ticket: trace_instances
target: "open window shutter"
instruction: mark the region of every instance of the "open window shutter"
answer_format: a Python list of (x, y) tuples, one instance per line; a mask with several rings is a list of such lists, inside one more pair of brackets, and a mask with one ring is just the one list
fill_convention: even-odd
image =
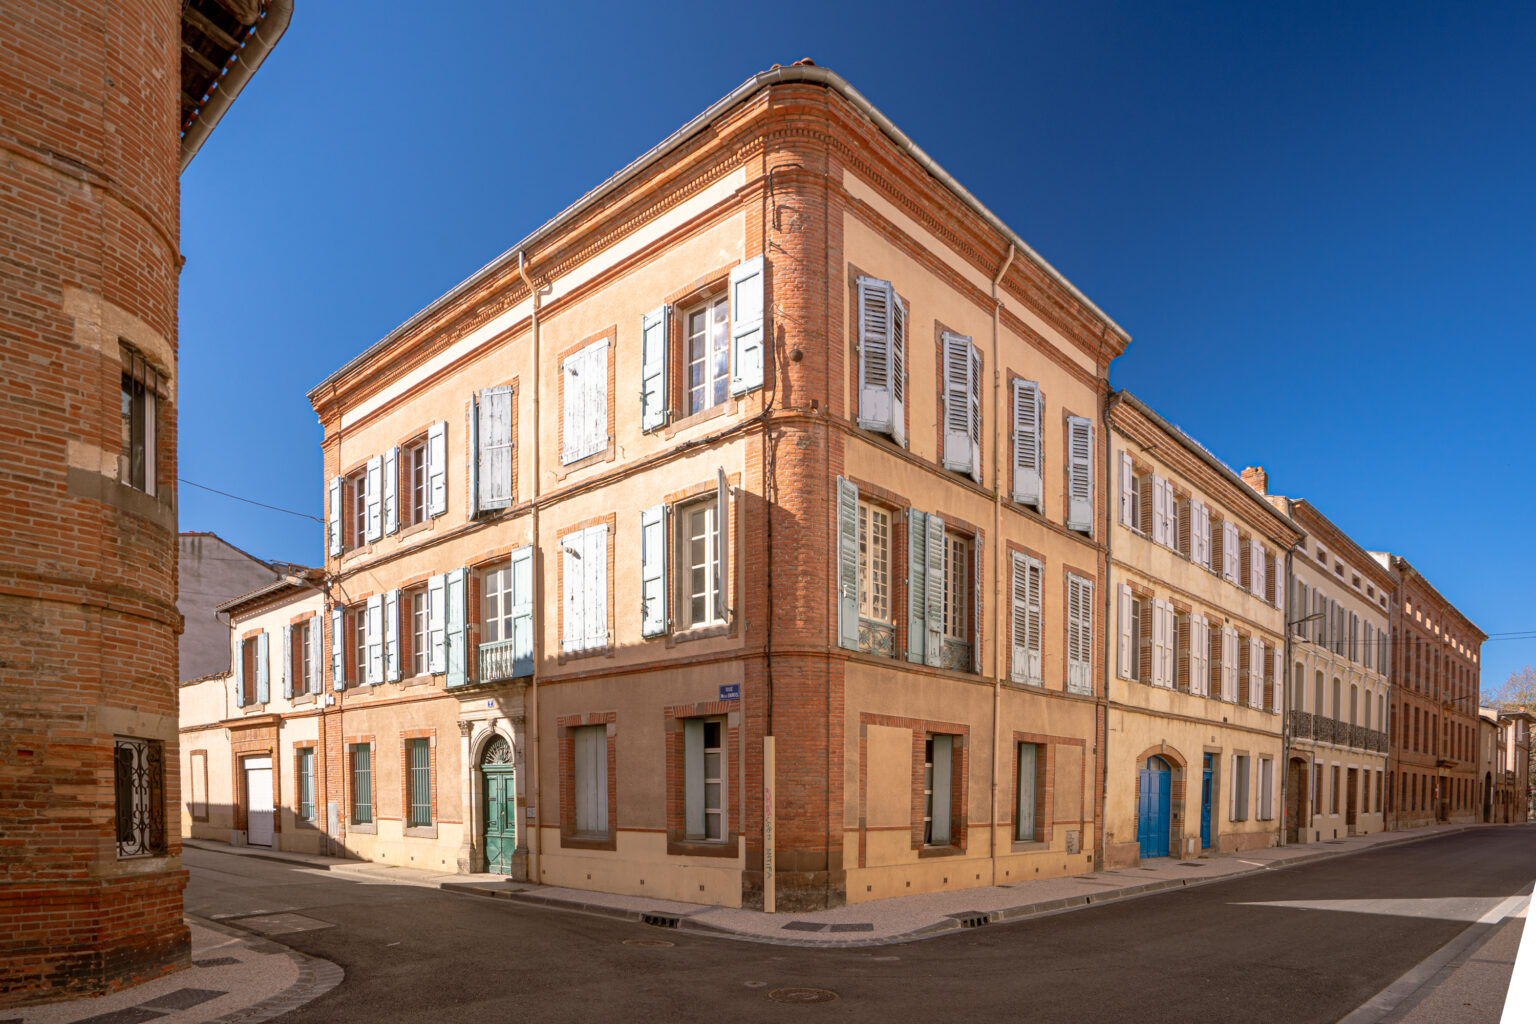
[(244, 678), (244, 642), (237, 639), (234, 646), (233, 660), (233, 672), (236, 707), (243, 707), (245, 703), (243, 682)]
[(1118, 629), (1118, 676), (1122, 679), (1132, 679), (1133, 652), (1136, 639), (1133, 635), (1133, 627), (1131, 611), (1133, 598), (1130, 587), (1122, 582), (1118, 589), (1117, 619)]
[(341, 495), (342, 482), (340, 476), (332, 476), (329, 483), (328, 514), (329, 551), (332, 556), (339, 556), (343, 550), (342, 540)]
[(266, 704), (269, 700), (269, 664), (268, 633), (262, 632), (257, 636), (256, 665), (256, 701), (260, 704)]
[(643, 432), (652, 431), (666, 424), (668, 417), (667, 388), (667, 363), (670, 311), (670, 306), (665, 304), (643, 316), (641, 332), (641, 427)]
[(926, 579), (926, 541), (927, 537), (926, 514), (915, 509), (908, 509), (907, 516), (908, 554), (907, 567), (907, 655), (910, 662), (921, 664), (925, 662), (927, 584)]
[(609, 441), (608, 426), (608, 369), (611, 356), (609, 342), (605, 339), (588, 347), (587, 385), (585, 413), (587, 417), (587, 449), (583, 454), (590, 455), (605, 449)]
[(1010, 610), (1011, 614), (1010, 661), (1010, 679), (1021, 683), (1027, 679), (1029, 615), (1028, 601), (1029, 583), (1029, 571), (1025, 556), (1013, 551), (1010, 555)]
[(399, 638), (400, 625), (399, 616), (399, 589), (393, 589), (384, 593), (383, 612), (384, 636), (384, 677), (386, 681), (395, 682), (402, 678)]
[(280, 649), (282, 687), (283, 697), (290, 700), (294, 695), (293, 690), (292, 667), (292, 625), (284, 624), (282, 628), (282, 645)]
[(1158, 686), (1166, 686), (1166, 681), (1163, 672), (1164, 663), (1163, 658), (1165, 641), (1164, 630), (1164, 613), (1163, 604), (1160, 599), (1155, 599), (1150, 602), (1152, 621), (1152, 640), (1149, 678), (1152, 684)]
[(1035, 382), (1015, 379), (1013, 385), (1013, 500), (1021, 504), (1039, 506), (1042, 499), (1042, 486), (1039, 385)]
[(392, 535), (398, 531), (398, 447), (391, 447), (383, 453), (383, 533)]
[(1259, 708), (1263, 706), (1263, 645), (1259, 640), (1250, 637), (1248, 641), (1248, 684), (1249, 702), (1252, 707)]
[(586, 647), (593, 648), (605, 646), (608, 642), (607, 609), (607, 525), (589, 527), (585, 532), (585, 563), (583, 567), (585, 578), (585, 605), (584, 618), (586, 629)]
[(980, 535), (974, 538), (971, 553), (971, 576), (973, 587), (972, 624), (970, 632), (971, 650), (971, 671), (979, 674), (982, 670), (982, 625), (984, 621), (984, 597), (982, 585), (983, 552), (984, 540)]
[(370, 685), (377, 685), (383, 681), (384, 660), (383, 651), (383, 595), (375, 595), (368, 598), (366, 608), (366, 639), (365, 646), (367, 658), (366, 671), (366, 682)]
[(716, 544), (715, 585), (717, 618), (722, 622), (728, 621), (731, 608), (729, 601), (729, 585), (730, 581), (729, 560), (731, 532), (730, 501), (730, 489), (724, 468), (717, 468), (716, 518)]
[(730, 276), (732, 343), (732, 359), (731, 394), (738, 395), (762, 386), (764, 359), (764, 300), (763, 257), (758, 255), (733, 269)]
[(345, 665), (343, 629), (344, 623), (344, 611), (340, 608), (332, 608), (331, 613), (331, 650), (332, 686), (334, 690), (343, 690), (345, 685)]
[(566, 536), (562, 541), (563, 572), (562, 577), (563, 592), (562, 597), (563, 611), (562, 648), (568, 652), (581, 650), (585, 644), (586, 630), (584, 618), (585, 602), (585, 582), (583, 572), (584, 553), (581, 532)]
[(365, 492), (366, 510), (366, 539), (370, 542), (379, 540), (383, 536), (382, 502), (383, 469), (381, 456), (374, 456), (366, 462)]
[(1274, 605), (1277, 610), (1284, 611), (1285, 605), (1285, 567), (1284, 556), (1277, 551), (1271, 563), (1272, 577), (1272, 589), (1274, 597)]
[(510, 557), (511, 592), (510, 599), (512, 618), (511, 626), (513, 674), (518, 677), (531, 675), (533, 670), (533, 615), (534, 593), (533, 552), (531, 545), (513, 550)]
[(1163, 479), (1159, 476), (1153, 475), (1150, 479), (1151, 517), (1151, 537), (1154, 542), (1160, 544), (1167, 544), (1165, 495), (1163, 488)]
[(891, 301), (892, 327), (889, 352), (890, 358), (891, 428), (891, 435), (898, 445), (906, 447), (904, 400), (905, 378), (905, 306), (899, 295), (892, 291), (890, 295)]
[(1225, 636), (1224, 655), (1225, 659), (1224, 672), (1224, 695), (1235, 701), (1237, 697), (1237, 687), (1236, 682), (1239, 653), (1238, 635), (1236, 629), (1228, 627), (1224, 629)]
[(982, 365), (980, 350), (973, 345), (969, 345), (970, 366), (968, 400), (968, 416), (971, 447), (970, 464), (970, 475), (976, 483), (982, 483), (981, 436), (982, 425), (981, 394)]
[(838, 645), (846, 649), (857, 650), (859, 646), (858, 503), (858, 487), (839, 475), (837, 482), (838, 613)]
[(1162, 664), (1163, 686), (1172, 687), (1175, 682), (1174, 664), (1176, 653), (1176, 619), (1175, 610), (1171, 602), (1163, 601), (1163, 635)]
[(701, 719), (683, 719), (685, 812), (685, 831), (688, 836), (702, 837), (705, 833), (704, 766), (704, 744), (705, 722)]
[(471, 518), (478, 516), (481, 509), (481, 460), (480, 456), (482, 439), (481, 420), (481, 399), (479, 394), (472, 392), (467, 412), (466, 436), (468, 487), (469, 506), (468, 513)]
[(859, 329), (859, 426), (863, 429), (891, 432), (893, 423), (891, 344), (892, 290), (889, 282), (861, 276), (857, 282)]
[(479, 395), (477, 432), (478, 450), (476, 479), (478, 488), (477, 511), (510, 507), (514, 498), (514, 439), (512, 435), (512, 389), (509, 385), (482, 390)]
[(1069, 446), (1069, 457), (1068, 528), (1092, 534), (1093, 492), (1092, 455), (1093, 445), (1093, 424), (1088, 418), (1068, 416)]
[(1027, 559), (1028, 581), (1028, 634), (1026, 639), (1027, 653), (1026, 676), (1027, 680), (1038, 685), (1043, 682), (1042, 645), (1043, 628), (1042, 617), (1043, 591), (1043, 566), (1033, 559)]
[(1223, 521), (1223, 549), (1224, 573), (1229, 580), (1234, 583), (1239, 583), (1239, 559), (1240, 555), (1239, 532), (1236, 523), (1231, 521)]
[(928, 513), (926, 528), (926, 580), (927, 584), (925, 660), (927, 665), (937, 667), (942, 664), (944, 599), (947, 546), (944, 533), (945, 522), (935, 514)]
[(429, 672), (435, 674), (443, 673), (446, 669), (445, 628), (446, 602), (446, 576), (438, 575), (428, 579), (428, 652)]
[(1190, 689), (1192, 693), (1205, 695), (1209, 688), (1208, 651), (1208, 641), (1205, 618), (1201, 615), (1195, 614), (1190, 617)]
[(943, 464), (946, 469), (968, 473), (973, 472), (971, 428), (971, 379), (972, 375), (971, 340), (965, 336), (944, 332), (942, 336), (943, 366), (943, 421), (944, 427)]
[(666, 505), (657, 505), (641, 510), (640, 520), (641, 536), (640, 550), (641, 566), (641, 634), (648, 637), (663, 635), (667, 630), (666, 597), (667, 562)]
[(447, 510), (447, 476), (446, 421), (436, 421), (429, 426), (427, 448), (427, 495), (428, 515), (435, 516), (445, 514)]
[(951, 802), (953, 759), (953, 734), (935, 734), (932, 738), (932, 788), (930, 841), (932, 845), (948, 845), (951, 841)]
[(467, 569), (459, 568), (451, 571), (445, 576), (445, 619), (444, 623), (445, 643), (446, 685), (450, 687), (464, 685), (467, 681), (468, 628), (467, 617)]
[(308, 625), (310, 643), (309, 648), (309, 693), (318, 694), (322, 691), (322, 679), (323, 673), (321, 616), (317, 614), (309, 618)]
[(567, 356), (561, 365), (562, 381), (562, 430), (563, 434), (562, 463), (571, 463), (581, 458), (586, 446), (585, 381), (586, 368), (583, 352), (577, 352)]
[(1121, 524), (1135, 529), (1138, 521), (1138, 512), (1135, 506), (1133, 485), (1134, 469), (1129, 452), (1121, 449), (1119, 463), (1119, 507)]
[(1209, 508), (1197, 500), (1194, 504), (1195, 515), (1194, 530), (1198, 553), (1196, 560), (1198, 564), (1207, 569), (1211, 568), (1211, 546)]

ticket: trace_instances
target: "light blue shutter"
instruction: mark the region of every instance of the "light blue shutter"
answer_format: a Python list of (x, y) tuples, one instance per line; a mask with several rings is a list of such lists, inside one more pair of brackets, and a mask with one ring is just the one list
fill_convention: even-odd
[(684, 743), (685, 817), (685, 834), (690, 837), (703, 837), (705, 833), (704, 780), (704, 744), (705, 722), (701, 719), (683, 719)]
[(427, 509), (429, 516), (437, 516), (447, 513), (446, 477), (447, 473), (446, 428), (446, 421), (438, 421), (431, 424), (428, 431), (427, 454)]
[(667, 556), (666, 529), (666, 505), (657, 505), (641, 511), (641, 537), (640, 541), (642, 618), (641, 634), (648, 637), (665, 634), (667, 627), (666, 602)]
[(343, 552), (341, 512), (342, 482), (340, 476), (331, 476), (329, 486), (328, 513), (329, 551), (332, 556), (338, 556)]
[(372, 595), (366, 601), (366, 618), (365, 649), (367, 660), (365, 672), (366, 682), (370, 685), (377, 685), (383, 682), (384, 670), (384, 638), (383, 599), (382, 595)]
[(468, 634), (466, 616), (467, 605), (466, 586), (467, 571), (461, 567), (446, 574), (445, 633), (446, 685), (450, 687), (464, 685), (467, 681), (467, 648)]
[(1013, 385), (1013, 500), (1020, 504), (1039, 506), (1042, 500), (1042, 478), (1039, 388), (1037, 382), (1015, 379)]
[(926, 617), (926, 537), (926, 514), (915, 509), (909, 509), (907, 513), (908, 557), (907, 602), (907, 655), (910, 662), (921, 664), (925, 663)]
[(383, 462), (381, 456), (374, 456), (367, 461), (365, 483), (366, 519), (365, 537), (370, 542), (378, 541), (383, 535), (382, 497), (383, 493)]
[(932, 739), (932, 785), (930, 845), (949, 845), (951, 841), (951, 799), (954, 737), (950, 734), (933, 734)]
[(943, 466), (947, 469), (970, 474), (975, 471), (972, 442), (972, 375), (973, 367), (971, 338), (945, 331), (942, 335), (943, 455)]
[(235, 644), (233, 662), (233, 672), (235, 691), (236, 707), (244, 707), (245, 703), (243, 682), (244, 678), (244, 642), (236, 639)]
[(984, 606), (982, 562), (984, 539), (978, 535), (973, 540), (971, 555), (971, 568), (973, 587), (972, 624), (970, 639), (972, 645), (971, 660), (971, 671), (979, 674), (982, 670), (982, 629)]
[(467, 462), (469, 506), (468, 513), (471, 518), (478, 516), (481, 509), (480, 461), (481, 442), (480, 419), (480, 396), (472, 391), (467, 414)]
[(889, 282), (860, 276), (857, 283), (859, 346), (859, 401), (858, 424), (861, 429), (891, 432), (893, 427), (893, 399), (891, 358), (892, 310), (893, 291)]
[(1036, 836), (1035, 825), (1036, 810), (1037, 746), (1032, 743), (1018, 743), (1017, 804), (1015, 823), (1015, 836), (1018, 841), (1034, 841)]
[(262, 631), (257, 638), (257, 658), (256, 663), (257, 685), (257, 703), (266, 704), (269, 700), (269, 665), (268, 634)]
[(510, 560), (511, 589), (510, 602), (512, 616), (511, 629), (513, 668), (513, 676), (530, 676), (533, 670), (533, 614), (534, 594), (533, 551), (530, 545), (513, 550)]
[(322, 618), (318, 614), (309, 618), (307, 625), (309, 640), (309, 668), (310, 672), (309, 693), (319, 694), (323, 688), (322, 630), (321, 626)]
[(438, 575), (428, 578), (428, 673), (437, 674), (446, 672), (445, 628), (446, 576)]
[(1072, 416), (1068, 418), (1069, 451), (1068, 528), (1092, 534), (1093, 496), (1093, 424), (1088, 418)]
[(762, 386), (764, 357), (764, 301), (763, 258), (759, 256), (748, 260), (732, 270), (730, 278), (732, 339), (732, 365), (731, 394), (738, 395)]
[(398, 509), (398, 447), (391, 447), (385, 451), (383, 458), (383, 533), (391, 535), (397, 532), (399, 524)]
[(937, 667), (942, 664), (944, 608), (944, 595), (946, 579), (947, 546), (944, 532), (945, 521), (931, 512), (927, 517), (926, 530), (926, 580), (927, 584), (926, 603), (926, 619), (927, 637), (925, 643), (925, 660), (927, 665)]
[(641, 428), (644, 433), (665, 425), (668, 419), (667, 386), (667, 364), (670, 310), (669, 305), (663, 305), (642, 317), (641, 340)]
[(474, 468), (477, 498), (476, 511), (507, 508), (513, 503), (514, 489), (512, 387), (500, 386), (482, 390), (474, 404), (477, 410), (475, 441), (477, 448), (472, 448), (471, 464)]
[(857, 486), (839, 475), (837, 482), (838, 617), (838, 644), (853, 651), (859, 649), (859, 559), (858, 526), (859, 499)]
[(393, 589), (384, 593), (383, 610), (385, 679), (390, 682), (400, 681), (401, 676), (401, 665), (399, 641), (399, 589)]
[(332, 685), (334, 690), (343, 690), (345, 685), (345, 665), (343, 631), (344, 619), (344, 611), (340, 607), (331, 609), (331, 645)]
[(284, 698), (289, 699), (293, 698), (292, 659), (292, 627), (289, 623), (282, 626), (282, 645), (280, 650), (281, 666), (281, 674)]

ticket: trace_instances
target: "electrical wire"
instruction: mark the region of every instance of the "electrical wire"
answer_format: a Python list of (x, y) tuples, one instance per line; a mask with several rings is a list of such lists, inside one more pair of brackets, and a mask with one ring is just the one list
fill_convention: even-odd
[(320, 517), (268, 504), (200, 484), (178, 476), (179, 483), (187, 485), (232, 499), (261, 507), (270, 510), (312, 520), (324, 524), (325, 520)]

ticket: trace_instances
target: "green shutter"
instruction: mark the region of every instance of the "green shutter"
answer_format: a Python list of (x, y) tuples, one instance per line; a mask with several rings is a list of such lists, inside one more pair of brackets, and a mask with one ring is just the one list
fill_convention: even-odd
[(467, 653), (468, 631), (466, 617), (466, 584), (467, 570), (460, 568), (447, 573), (446, 591), (445, 624), (446, 685), (450, 687), (462, 685), (467, 682)]
[(533, 553), (531, 545), (513, 550), (510, 559), (511, 591), (510, 600), (512, 614), (511, 635), (513, 642), (513, 676), (531, 676), (533, 671), (533, 580)]
[(858, 530), (859, 492), (855, 484), (840, 476), (837, 480), (838, 621), (838, 642), (841, 647), (852, 650), (859, 649), (859, 580), (858, 569), (859, 555)]
[(926, 537), (926, 514), (910, 508), (907, 513), (908, 555), (907, 605), (907, 655), (910, 662), (921, 664), (925, 663), (926, 619)]
[(640, 515), (641, 605), (641, 635), (648, 637), (663, 635), (667, 629), (666, 601), (667, 555), (666, 520), (666, 505), (657, 505), (642, 510)]

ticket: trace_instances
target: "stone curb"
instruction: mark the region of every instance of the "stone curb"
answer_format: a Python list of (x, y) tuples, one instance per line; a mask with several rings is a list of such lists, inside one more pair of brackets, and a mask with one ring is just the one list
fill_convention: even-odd
[(185, 914), (186, 918), (208, 929), (242, 941), (246, 946), (258, 952), (283, 954), (293, 961), (298, 971), (298, 979), (284, 991), (250, 1006), (240, 1008), (211, 1019), (210, 1024), (255, 1024), (276, 1018), (316, 999), (337, 987), (344, 978), (344, 970), (333, 962), (304, 954), (271, 939), (195, 915)]

